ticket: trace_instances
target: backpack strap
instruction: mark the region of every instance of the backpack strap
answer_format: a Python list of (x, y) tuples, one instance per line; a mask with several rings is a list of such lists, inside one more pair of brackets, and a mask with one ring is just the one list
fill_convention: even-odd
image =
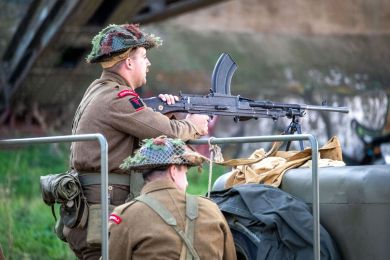
[[(134, 199), (141, 202), (147, 205), (153, 210), (169, 225), (174, 229), (181, 238), (185, 244), (189, 251), (187, 254), (187, 259), (194, 259), (199, 260), (199, 257), (197, 253), (192, 244), (193, 242), (193, 237), (194, 225), (191, 223), (192, 227), (188, 227), (188, 230), (192, 229), (192, 237), (189, 238), (188, 235), (184, 232), (177, 226), (177, 222), (173, 215), (164, 207), (164, 205), (157, 200), (145, 194), (144, 194)], [(189, 204), (193, 205), (196, 204), (196, 211), (192, 205), (190, 209), (187, 210), (187, 200), (188, 196), (186, 196), (186, 215), (188, 220), (187, 212), (191, 217), (193, 222), (195, 219), (195, 210), (197, 216), (197, 201), (190, 199), (193, 201)], [(187, 225), (187, 219), (186, 221), (186, 227)]]

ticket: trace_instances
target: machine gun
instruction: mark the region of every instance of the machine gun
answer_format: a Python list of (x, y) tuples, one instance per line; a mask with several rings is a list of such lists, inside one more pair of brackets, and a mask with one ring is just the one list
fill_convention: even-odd
[[(210, 116), (218, 115), (225, 116), (232, 116), (235, 122), (251, 119), (268, 118), (275, 120), (282, 117), (286, 117), (292, 120), (289, 126), (285, 129), (284, 133), (287, 134), (301, 133), (299, 118), (304, 116), (308, 110), (319, 111), (349, 113), (348, 107), (315, 106), (315, 105), (279, 103), (265, 100), (254, 100), (238, 96), (231, 95), (230, 88), (232, 76), (238, 67), (229, 54), (223, 53), (219, 58), (214, 68), (212, 75), (212, 87), (209, 94), (205, 95), (185, 94), (180, 93), (179, 100), (174, 104), (169, 105), (157, 97), (143, 99), (147, 106), (158, 112), (165, 114), (175, 112), (181, 112), (197, 114), (206, 114)], [(303, 145), (301, 141), (300, 145), (303, 150)], [(289, 142), (286, 148), (289, 149)]]

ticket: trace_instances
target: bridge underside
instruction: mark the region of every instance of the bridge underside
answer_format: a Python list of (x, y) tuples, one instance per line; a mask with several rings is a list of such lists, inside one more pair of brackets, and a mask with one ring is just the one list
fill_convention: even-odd
[[(20, 96), (19, 94), (28, 88), (33, 88), (36, 94), (49, 89), (57, 89), (59, 93), (64, 92), (70, 92), (83, 87), (84, 82), (89, 81), (97, 73), (91, 68), (86, 69), (84, 59), (90, 48), (90, 42), (93, 36), (107, 24), (128, 22), (146, 24), (158, 22), (183, 13), (214, 4), (223, 0), (136, 0), (130, 1), (122, 0), (70, 1), (31, 0), (24, 15), (20, 20), (19, 24), (1, 58), (0, 63), (0, 113), (8, 110)], [(54, 95), (48, 96), (41, 94), (46, 96), (43, 105), (58, 104), (61, 100)]]

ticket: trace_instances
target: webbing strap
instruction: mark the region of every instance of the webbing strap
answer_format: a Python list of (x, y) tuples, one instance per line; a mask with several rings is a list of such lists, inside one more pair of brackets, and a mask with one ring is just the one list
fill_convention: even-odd
[[(198, 216), (198, 208), (197, 197), (186, 194), (186, 219), (185, 234), (187, 234), (187, 236), (191, 244), (193, 244), (194, 239), (195, 221)], [(191, 260), (192, 258), (191, 253), (187, 250), (186, 257), (187, 260)]]
[(191, 220), (193, 220), (197, 218), (198, 216), (198, 207), (197, 198), (196, 196), (192, 196), (188, 194), (186, 194), (186, 216)]
[[(82, 172), (84, 173), (79, 173), (78, 177), (80, 182), (82, 186), (101, 184), (101, 173), (86, 173)], [(108, 176), (108, 184), (111, 185), (124, 185), (129, 186), (130, 184), (130, 176), (129, 174), (125, 174), (109, 173)]]
[[(190, 259), (194, 259), (199, 260), (199, 257), (197, 253), (192, 244), (193, 240), (193, 236), (190, 238), (188, 238), (187, 234), (180, 229), (177, 225), (177, 222), (173, 215), (157, 200), (144, 194), (134, 199), (141, 202), (147, 205), (153, 210), (169, 225), (177, 232), (186, 245), (192, 257), (190, 255)], [(189, 208), (188, 211), (186, 206), (186, 216), (188, 212), (193, 218), (195, 210), (192, 205), (190, 210)], [(197, 205), (196, 200), (192, 200), (189, 204), (193, 205), (196, 204), (196, 216), (197, 214)], [(186, 204), (187, 206), (187, 198), (191, 196), (186, 196)], [(192, 228), (192, 234), (194, 229)], [(187, 260), (188, 258), (188, 252), (187, 254)]]

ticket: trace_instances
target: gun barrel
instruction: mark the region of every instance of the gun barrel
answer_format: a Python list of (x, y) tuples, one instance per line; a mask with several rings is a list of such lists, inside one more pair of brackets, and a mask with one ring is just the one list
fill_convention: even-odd
[(348, 107), (337, 107), (325, 106), (307, 105), (301, 105), (301, 107), (307, 110), (320, 111), (334, 112), (345, 113), (349, 113), (349, 111)]

